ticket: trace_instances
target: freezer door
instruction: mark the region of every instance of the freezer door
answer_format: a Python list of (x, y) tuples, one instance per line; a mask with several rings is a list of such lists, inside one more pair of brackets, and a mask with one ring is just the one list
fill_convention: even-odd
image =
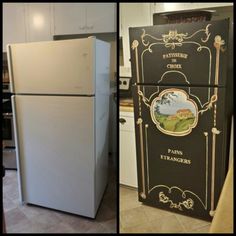
[[(129, 28), (131, 60), (132, 70), (132, 79), (133, 83), (169, 85), (174, 84), (181, 86), (191, 85), (202, 86), (210, 86), (215, 85), (226, 86), (227, 83), (228, 47), (229, 40), (228, 39), (229, 19), (222, 19), (224, 20), (199, 22), (176, 24), (170, 24), (142, 27)], [(215, 74), (218, 71), (219, 75), (217, 78)]]
[(17, 149), (17, 153), (21, 191), (23, 202), (30, 203), (77, 214), (89, 217), (95, 217), (94, 196), (95, 167), (94, 152), (95, 147), (94, 134), (94, 98), (82, 97), (74, 97), (70, 96), (66, 97), (58, 96), (25, 96), (17, 95), (13, 97), (14, 111), (14, 115), (16, 123)]
[(8, 45), (8, 60), (10, 72), (10, 79), (13, 93), (28, 94), (94, 94), (95, 48), (95, 38), (85, 38), (87, 39), (64, 40), (60, 41), (40, 42), (14, 44)]
[[(220, 88), (216, 89), (211, 87), (141, 86), (134, 86), (134, 101), (136, 144), (137, 156), (139, 201), (156, 207), (207, 220), (211, 220), (217, 204), (224, 181), (228, 164), (228, 149), (227, 145), (228, 141), (228, 120), (226, 116), (225, 95), (225, 88)], [(216, 91), (218, 94), (218, 100), (216, 101), (214, 95)]]

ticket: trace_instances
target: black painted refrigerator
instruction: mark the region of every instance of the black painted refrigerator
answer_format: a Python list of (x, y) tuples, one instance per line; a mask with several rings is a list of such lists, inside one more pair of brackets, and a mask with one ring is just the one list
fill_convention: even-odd
[(173, 24), (143, 27), (130, 28), (130, 36), (131, 58), (135, 120), (135, 127), (138, 179), (138, 195), (139, 201), (151, 206), (210, 221), (214, 214), (227, 171), (228, 166), (229, 144), (232, 103), (231, 79), (228, 68), (228, 33), (229, 23), (227, 19), (218, 21), (208, 21), (196, 23)]

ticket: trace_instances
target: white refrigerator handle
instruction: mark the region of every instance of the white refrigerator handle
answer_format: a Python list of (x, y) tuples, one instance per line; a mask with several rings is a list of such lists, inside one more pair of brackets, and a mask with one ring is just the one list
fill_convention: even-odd
[(16, 102), (16, 96), (14, 95), (12, 96), (11, 97), (12, 104), (13, 120), (14, 129), (15, 147), (16, 153), (17, 171), (18, 183), (19, 193), (20, 201), (23, 205), (24, 200), (23, 195), (23, 190), (22, 185), (23, 185), (21, 177), (21, 170), (20, 153), (20, 148), (18, 136), (18, 128), (19, 128), (17, 124)]
[(14, 93), (14, 86), (13, 82), (14, 84), (13, 80), (14, 82), (13, 76), (12, 61), (11, 46), (10, 44), (7, 44), (7, 53), (8, 69), (9, 73), (10, 87), (10, 92), (13, 93)]

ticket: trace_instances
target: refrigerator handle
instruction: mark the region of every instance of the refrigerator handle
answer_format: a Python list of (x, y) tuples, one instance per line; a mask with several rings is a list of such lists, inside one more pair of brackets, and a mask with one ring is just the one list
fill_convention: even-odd
[(10, 92), (13, 93), (14, 93), (14, 87), (13, 80), (14, 82), (13, 76), (12, 61), (11, 46), (10, 44), (7, 44), (7, 55), (8, 69), (9, 73), (10, 87)]
[(21, 177), (21, 171), (20, 156), (20, 152), (19, 148), (20, 148), (18, 136), (18, 130), (16, 114), (16, 97), (14, 94), (12, 97), (11, 95), (12, 103), (13, 121), (14, 129), (15, 147), (16, 155), (17, 169), (17, 173), (19, 188), (19, 192), (20, 202), (23, 204), (24, 201), (23, 196), (22, 180)]

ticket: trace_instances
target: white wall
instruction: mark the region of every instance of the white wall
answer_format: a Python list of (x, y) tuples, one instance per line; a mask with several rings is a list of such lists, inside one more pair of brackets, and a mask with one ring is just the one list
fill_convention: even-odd
[(201, 9), (215, 7), (233, 6), (233, 3), (204, 3), (200, 2), (202, 3), (155, 3), (154, 5), (155, 13), (166, 12), (177, 11), (184, 10)]

